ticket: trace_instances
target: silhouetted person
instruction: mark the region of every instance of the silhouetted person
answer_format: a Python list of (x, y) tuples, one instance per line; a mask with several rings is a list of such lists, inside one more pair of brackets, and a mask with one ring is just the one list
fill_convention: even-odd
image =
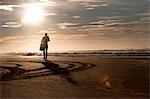
[(47, 56), (48, 46), (48, 42), (50, 41), (49, 36), (48, 37), (46, 32), (45, 35), (42, 39), (41, 41), (41, 45), (40, 50), (43, 50), (44, 58), (46, 60), (47, 60)]

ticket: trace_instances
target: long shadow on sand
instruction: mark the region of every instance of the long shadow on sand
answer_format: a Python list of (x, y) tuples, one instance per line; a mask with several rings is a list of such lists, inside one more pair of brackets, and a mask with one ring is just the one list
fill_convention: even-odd
[[(62, 77), (66, 79), (68, 79), (66, 80), (72, 83), (76, 84), (76, 81), (72, 79), (71, 75), (70, 74), (69, 70), (65, 69), (67, 68), (62, 68), (57, 64), (51, 62), (51, 61), (48, 61), (41, 63), (46, 66), (46, 68), (52, 71), (52, 74), (56, 75), (60, 75), (60, 77)], [(75, 65), (71, 64), (70, 63), (70, 67), (73, 67)]]
[[(22, 65), (18, 64), (16, 64), (16, 67), (12, 67), (0, 66), (1, 71), (0, 78), (1, 81), (18, 80), (23, 79), (30, 79), (30, 78), (46, 76), (57, 75), (66, 79), (70, 82), (75, 84), (77, 82), (73, 80), (70, 73), (73, 72), (75, 72), (88, 69), (95, 67), (96, 65), (90, 63), (80, 62), (64, 61), (52, 61), (54, 62), (48, 61), (44, 61), (46, 62), (31, 62), (34, 63), (40, 63), (44, 65), (44, 67), (39, 68), (35, 69), (27, 70), (20, 68)], [(62, 68), (61, 66), (62, 64), (66, 64), (67, 66)]]

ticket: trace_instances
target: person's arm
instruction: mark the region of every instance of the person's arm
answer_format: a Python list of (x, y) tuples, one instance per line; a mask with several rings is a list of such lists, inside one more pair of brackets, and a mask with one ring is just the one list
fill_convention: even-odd
[(50, 41), (49, 35), (48, 37), (48, 41)]

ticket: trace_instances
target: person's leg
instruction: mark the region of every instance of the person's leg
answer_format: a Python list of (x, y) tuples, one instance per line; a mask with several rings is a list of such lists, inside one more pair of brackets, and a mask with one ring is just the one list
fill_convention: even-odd
[(43, 50), (44, 60), (45, 58), (45, 49), (43, 49)]
[(47, 57), (48, 51), (47, 53), (48, 48), (44, 49), (46, 50), (46, 59), (47, 61)]

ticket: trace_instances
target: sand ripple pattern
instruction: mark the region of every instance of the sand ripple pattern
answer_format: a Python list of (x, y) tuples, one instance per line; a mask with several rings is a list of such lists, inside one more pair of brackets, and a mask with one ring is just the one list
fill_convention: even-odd
[[(42, 62), (35, 62), (31, 61), (33, 62), (25, 62), (23, 64), (20, 62), (16, 62), (10, 63), (12, 62), (4, 63), (0, 64), (0, 80), (2, 81), (19, 80), (24, 79), (28, 79), (36, 77), (41, 77), (45, 76), (58, 75), (63, 76), (67, 75), (72, 72), (75, 72), (88, 69), (95, 67), (95, 65), (90, 63), (82, 62), (63, 61), (56, 61), (50, 62), (52, 61)], [(27, 65), (29, 64), (32, 66), (29, 66)], [(35, 65), (40, 65), (42, 66), (37, 66)], [(35, 66), (37, 68), (33, 68)], [(28, 68), (26, 68), (27, 66), (28, 66)], [(32, 63), (32, 65), (30, 64)], [(31, 67), (33, 67), (31, 68), (29, 67)]]

